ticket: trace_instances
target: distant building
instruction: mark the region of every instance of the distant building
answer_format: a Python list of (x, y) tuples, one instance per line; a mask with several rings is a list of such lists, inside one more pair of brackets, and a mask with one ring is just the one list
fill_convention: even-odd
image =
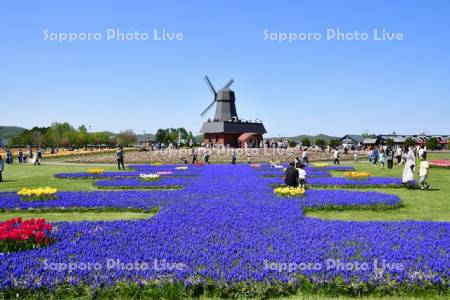
[(386, 142), (385, 141), (382, 137), (383, 136), (372, 136), (374, 137), (369, 137), (364, 139), (362, 143), (365, 146), (372, 146), (370, 147), (382, 145)]
[(394, 144), (400, 146), (404, 144), (406, 140), (412, 139), (416, 145), (425, 145), (429, 139), (433, 138), (437, 138), (439, 144), (441, 148), (445, 147), (449, 143), (450, 135), (406, 135), (388, 134), (386, 135), (378, 135), (369, 137), (364, 139), (362, 143), (365, 146), (370, 147), (382, 145), (386, 144), (388, 140), (393, 140)]
[(358, 147), (362, 146), (364, 139), (364, 137), (360, 135), (344, 135), (340, 140), (341, 145), (343, 146), (352, 148), (353, 147)]

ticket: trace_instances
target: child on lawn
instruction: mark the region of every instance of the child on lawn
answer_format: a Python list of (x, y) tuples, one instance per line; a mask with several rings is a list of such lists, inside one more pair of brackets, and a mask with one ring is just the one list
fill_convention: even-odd
[(428, 161), (426, 159), (427, 156), (425, 151), (422, 155), (422, 159), (420, 163), (419, 169), (420, 185), (422, 190), (426, 190), (430, 189), (430, 185), (425, 181), (427, 181), (429, 165)]

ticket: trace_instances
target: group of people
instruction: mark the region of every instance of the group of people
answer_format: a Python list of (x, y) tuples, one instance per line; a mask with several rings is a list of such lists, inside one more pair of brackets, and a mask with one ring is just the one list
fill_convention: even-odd
[(306, 164), (303, 162), (297, 157), (296, 157), (294, 162), (291, 162), (285, 172), (285, 184), (290, 187), (295, 187), (306, 188), (306, 169), (305, 171)]
[[(26, 152), (23, 152), (21, 148), (19, 150), (17, 154), (18, 162), (19, 163), (26, 163), (30, 160), (35, 165), (40, 165), (43, 158), (43, 150), (42, 148), (38, 148), (34, 154), (32, 149), (29, 145)], [(8, 164), (13, 164), (14, 162), (14, 156), (12, 151), (9, 147), (6, 150), (6, 158), (5, 163)]]
[[(31, 158), (31, 162), (35, 165), (40, 165), (43, 157), (43, 152), (42, 148), (38, 148), (36, 152), (33, 153), (32, 147), (28, 147), (26, 153), (23, 152), (20, 148), (17, 155), (19, 164), (26, 163)], [(12, 151), (9, 147), (6, 150), (6, 157), (5, 162), (0, 154), (0, 182), (3, 182), (3, 176), (2, 174), (5, 168), (5, 163), (10, 165), (14, 163), (14, 156)]]
[[(376, 148), (376, 147), (370, 150), (368, 156), (369, 162), (373, 165), (377, 165), (378, 161), (383, 169), (384, 168), (386, 163), (388, 168), (388, 169), (392, 169), (394, 164), (394, 156), (396, 156), (396, 154), (390, 145), (389, 145), (385, 147), (380, 147), (380, 149)], [(400, 156), (402, 155), (401, 153)], [(400, 162), (399, 160), (398, 163)]]
[(392, 169), (395, 161), (397, 165), (404, 165), (402, 176), (402, 182), (406, 187), (411, 188), (414, 184), (414, 174), (416, 167), (416, 157), (418, 157), (420, 161), (418, 174), (420, 179), (420, 186), (423, 191), (431, 188), (427, 181), (428, 175), (429, 164), (427, 160), (427, 154), (426, 149), (422, 144), (418, 149), (406, 145), (402, 147), (398, 146), (395, 150), (390, 145), (382, 147), (375, 147), (369, 151), (368, 158), (370, 163), (375, 166), (379, 163), (383, 169), (386, 163), (388, 169)]
[[(413, 148), (405, 146), (403, 150), (403, 154), (400, 163), (404, 162), (404, 169), (402, 175), (402, 183), (406, 185), (410, 189), (414, 184), (414, 174), (416, 167), (416, 154)], [(431, 188), (431, 185), (427, 182), (428, 176), (429, 164), (427, 160), (427, 153), (424, 147), (420, 147), (418, 155), (420, 160), (418, 175), (419, 175), (419, 183), (422, 190), (427, 190)]]

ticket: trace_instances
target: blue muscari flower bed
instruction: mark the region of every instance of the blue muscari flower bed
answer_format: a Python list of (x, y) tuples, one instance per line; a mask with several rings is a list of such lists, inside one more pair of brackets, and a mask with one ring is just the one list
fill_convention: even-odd
[(155, 207), (167, 204), (181, 198), (179, 193), (175, 193), (175, 191), (103, 191), (86, 192), (84, 191), (72, 192), (66, 192), (62, 191), (57, 193), (56, 198), (52, 200), (34, 201), (24, 201), (15, 193), (10, 192), (0, 193), (0, 210), (16, 210), (39, 209), (68, 209), (79, 208), (100, 209), (105, 208), (136, 209), (148, 211)]
[(169, 174), (165, 174), (160, 176), (167, 177), (189, 177), (198, 176), (202, 172), (202, 167), (193, 166), (189, 166), (187, 170), (177, 170), (176, 167), (183, 166), (185, 165), (165, 165), (161, 166), (143, 165), (129, 165), (128, 168), (130, 169), (134, 169), (134, 171), (124, 171), (106, 172), (99, 174), (94, 174), (85, 172), (69, 173), (59, 173), (55, 174), (55, 178), (66, 179), (111, 179), (128, 178), (132, 178), (139, 177), (140, 174), (145, 173), (156, 173), (162, 171), (169, 171), (173, 173)]
[[(362, 284), (390, 289), (394, 285), (434, 286), (448, 289), (450, 262), (448, 251), (450, 247), (450, 223), (409, 221), (395, 222), (365, 222), (327, 221), (305, 217), (302, 210), (310, 207), (367, 206), (375, 205), (396, 206), (401, 202), (397, 196), (383, 193), (334, 190), (308, 190), (304, 197), (284, 199), (274, 196), (272, 187), (256, 170), (244, 165), (216, 165), (206, 167), (200, 176), (194, 179), (180, 191), (60, 192), (58, 199), (44, 202), (24, 202), (11, 193), (0, 193), (0, 205), (3, 209), (46, 207), (53, 205), (60, 207), (91, 206), (137, 207), (147, 209), (156, 205), (161, 207), (159, 213), (151, 219), (135, 221), (56, 223), (56, 229), (52, 234), (55, 241), (50, 247), (2, 255), (0, 262), (0, 290), (27, 288), (34, 289), (45, 287), (51, 290), (64, 284), (75, 285), (83, 284), (92, 287), (108, 287), (120, 282), (140, 283), (154, 280), (176, 282), (186, 286), (214, 284), (215, 288), (236, 286), (243, 282), (265, 285), (288, 284), (301, 288), (303, 277), (316, 287), (338, 281), (347, 286)], [(91, 272), (78, 267), (71, 271), (58, 269), (58, 264), (70, 262), (76, 266), (94, 265), (99, 268)], [(145, 270), (137, 268), (130, 270), (121, 268), (120, 263), (147, 263), (150, 267)], [(282, 264), (294, 264), (298, 265), (315, 262), (315, 268), (288, 270)], [(368, 267), (362, 270), (339, 267), (339, 263), (366, 263)], [(402, 268), (381, 268), (383, 262), (400, 264)], [(181, 264), (181, 268), (163, 268), (161, 262)], [(330, 260), (339, 262), (330, 268)], [(108, 263), (108, 259), (115, 261), (115, 267)]]
[(193, 178), (165, 177), (161, 177), (161, 179), (153, 181), (139, 179), (137, 178), (127, 178), (121, 179), (103, 180), (95, 181), (94, 185), (99, 188), (122, 189), (163, 189), (180, 188), (192, 182)]

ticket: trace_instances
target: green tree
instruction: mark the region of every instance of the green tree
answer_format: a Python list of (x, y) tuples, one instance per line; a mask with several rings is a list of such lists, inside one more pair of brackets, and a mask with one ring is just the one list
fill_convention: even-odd
[(429, 139), (426, 144), (427, 149), (430, 150), (435, 150), (439, 148), (439, 141), (436, 137), (432, 137), (434, 138)]
[(409, 138), (406, 139), (404, 143), (406, 146), (411, 147), (415, 146), (416, 144), (416, 143), (413, 139), (409, 137)]
[(80, 146), (85, 146), (88, 144), (89, 140), (89, 134), (87, 131), (86, 127), (83, 125), (81, 125), (78, 130), (77, 137), (77, 145)]
[(174, 143), (174, 144), (178, 143), (179, 138), (180, 136), (181, 140), (187, 141), (191, 139), (194, 139), (192, 132), (188, 131), (184, 128), (169, 128), (165, 129), (159, 128), (161, 129), (158, 129), (155, 135), (155, 140), (158, 142), (164, 142), (165, 144)]
[(315, 145), (322, 149), (323, 150), (324, 150), (326, 145), (326, 141), (322, 139), (318, 139), (315, 141)]
[(395, 143), (393, 139), (389, 138), (386, 140), (386, 145), (391, 146), (391, 147), (395, 145)]
[(329, 145), (331, 148), (335, 148), (339, 146), (340, 144), (339, 140), (337, 139), (333, 139), (329, 141)]
[(311, 146), (311, 142), (309, 138), (304, 138), (301, 140), (302, 146), (310, 147)]
[(64, 139), (64, 145), (67, 146), (77, 146), (78, 144), (78, 134), (76, 130), (69, 130), (71, 131), (66, 131), (62, 136), (63, 141)]
[(293, 140), (288, 140), (289, 147), (296, 147), (297, 143)]
[(168, 134), (168, 129), (158, 129), (155, 135), (155, 140), (158, 142), (165, 142), (166, 135)]
[(120, 132), (117, 136), (117, 143), (118, 145), (127, 147), (137, 142), (137, 137), (131, 129)]

